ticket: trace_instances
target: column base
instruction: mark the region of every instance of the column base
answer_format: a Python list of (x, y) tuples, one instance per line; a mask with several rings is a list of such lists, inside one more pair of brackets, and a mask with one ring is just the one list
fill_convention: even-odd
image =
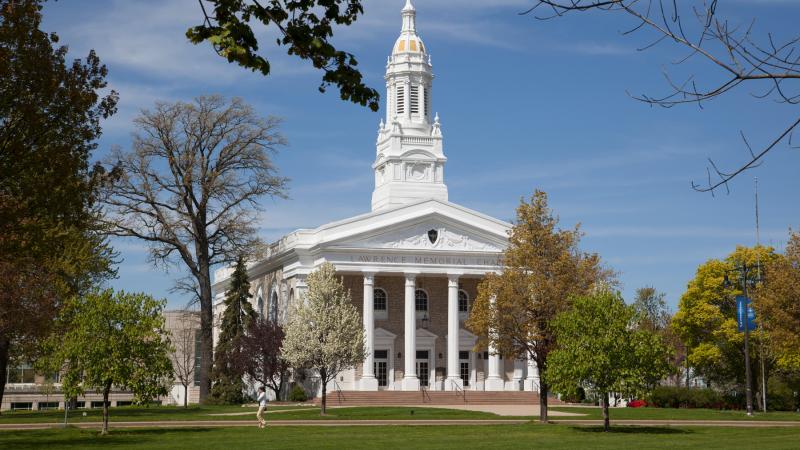
[(378, 391), (378, 382), (377, 378), (373, 377), (362, 377), (359, 381), (359, 390), (364, 391)]
[(485, 383), (485, 391), (504, 391), (505, 386), (502, 378), (498, 377), (490, 377), (492, 376), (486, 378)]
[(419, 378), (415, 377), (404, 377), (402, 380), (402, 391), (418, 391), (420, 388)]
[(449, 391), (463, 390), (463, 380), (459, 377), (449, 377), (445, 379), (444, 390)]

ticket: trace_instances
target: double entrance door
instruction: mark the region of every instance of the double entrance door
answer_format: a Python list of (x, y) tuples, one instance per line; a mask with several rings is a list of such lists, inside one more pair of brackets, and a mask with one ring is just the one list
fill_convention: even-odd
[(420, 381), (420, 386), (426, 388), (430, 386), (430, 368), (429, 351), (419, 351), (419, 349), (416, 353), (416, 369), (418, 377)]
[(378, 382), (379, 389), (385, 389), (388, 385), (388, 350), (375, 350), (374, 357), (374, 372)]

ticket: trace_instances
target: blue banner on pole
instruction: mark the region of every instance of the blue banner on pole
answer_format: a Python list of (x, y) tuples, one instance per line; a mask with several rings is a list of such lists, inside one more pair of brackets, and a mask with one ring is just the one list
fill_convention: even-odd
[(737, 317), (738, 331), (744, 332), (745, 320), (749, 331), (756, 330), (755, 316), (755, 312), (751, 304), (751, 300), (742, 295), (736, 297), (737, 309)]

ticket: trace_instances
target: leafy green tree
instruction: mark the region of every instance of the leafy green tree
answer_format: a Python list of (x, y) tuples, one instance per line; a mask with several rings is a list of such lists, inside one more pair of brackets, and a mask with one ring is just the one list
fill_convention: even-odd
[(287, 323), (281, 354), (286, 361), (293, 367), (316, 370), (320, 376), (322, 398), (321, 405), (321, 415), (326, 415), (326, 400), (327, 384), (341, 372), (362, 363), (366, 356), (364, 330), (359, 312), (352, 303), (349, 292), (345, 288), (340, 277), (337, 277), (334, 265), (326, 263), (307, 277), (308, 291), (304, 300), (296, 303)]
[[(736, 319), (736, 304), (735, 297), (742, 294), (741, 284), (735, 281), (729, 290), (722, 286), (726, 273), (731, 280), (738, 280), (739, 276), (734, 267), (742, 263), (755, 267), (757, 263), (767, 265), (777, 257), (771, 247), (739, 247), (724, 260), (711, 259), (698, 267), (694, 278), (688, 284), (687, 289), (680, 299), (678, 309), (672, 320), (672, 327), (684, 343), (688, 354), (688, 363), (697, 373), (709, 382), (723, 386), (744, 388), (744, 371), (743, 333), (739, 332)], [(750, 349), (753, 353), (760, 347), (760, 333), (750, 334), (751, 341)], [(754, 364), (758, 359), (751, 353), (751, 360)], [(748, 276), (757, 277), (756, 271), (752, 271)]]
[(657, 291), (654, 287), (647, 286), (636, 290), (633, 306), (635, 313), (635, 320), (638, 327), (645, 328), (652, 331), (663, 331), (668, 327), (671, 317), (668, 311), (665, 299), (665, 294)]
[(239, 363), (243, 358), (243, 339), (252, 322), (256, 320), (256, 315), (250, 303), (250, 285), (244, 258), (240, 256), (230, 280), (230, 285), (224, 301), (225, 307), (220, 328), (219, 340), (216, 345), (212, 375), (211, 401), (215, 403), (230, 404), (242, 403), (244, 399), (243, 392), (244, 388), (243, 377), (245, 373)]
[(166, 334), (162, 312), (166, 302), (144, 294), (119, 292), (115, 293), (109, 289), (74, 298), (67, 301), (60, 315), (56, 332), (50, 338), (47, 346), (50, 350), (49, 357), (42, 362), (45, 372), (60, 371), (62, 387), (65, 400), (84, 394), (86, 389), (96, 389), (103, 394), (103, 434), (108, 433), (109, 395), (113, 387), (134, 391), (136, 402), (146, 402), (168, 393), (168, 387), (171, 383), (172, 365), (169, 356), (170, 346)]
[(558, 229), (558, 220), (548, 206), (546, 193), (537, 190), (528, 202), (522, 199), (517, 210), (517, 219), (509, 237), (509, 245), (503, 255), (503, 271), (498, 274), (490, 274), (480, 283), (476, 300), (467, 323), (470, 330), (481, 338), (484, 345), (491, 343), (498, 353), (508, 358), (534, 358), (540, 375), (541, 422), (547, 423), (547, 398), (549, 393), (548, 356), (556, 345), (556, 339), (550, 324), (557, 314), (571, 308), (571, 297), (585, 294), (598, 285), (612, 280), (613, 274), (602, 267), (599, 255), (581, 252), (578, 247), (581, 235), (577, 226), (573, 229)]
[(338, 49), (332, 43), (334, 25), (349, 26), (363, 13), (362, 0), (299, 0), (288, 2), (277, 0), (270, 0), (247, 2), (239, 0), (205, 0), (209, 5), (208, 9), (201, 0), (200, 7), (204, 16), (203, 24), (190, 28), (186, 34), (195, 45), (207, 40), (219, 55), (246, 68), (269, 75), (271, 71), (271, 65), (264, 52), (259, 53), (258, 30), (254, 30), (251, 24), (260, 23), (268, 30), (272, 30), (279, 34), (276, 44), (287, 48), (287, 53), (311, 62), (314, 68), (324, 72), (319, 91), (323, 93), (330, 84), (338, 86), (341, 98), (364, 106), (368, 105), (372, 111), (378, 111), (380, 94), (363, 83), (354, 55)]
[(577, 388), (590, 389), (599, 394), (603, 405), (604, 430), (608, 431), (610, 427), (609, 410), (609, 392), (617, 392), (629, 395), (640, 395), (652, 388), (652, 380), (659, 380), (670, 373), (669, 350), (657, 333), (646, 329), (634, 327), (636, 310), (626, 304), (619, 294), (604, 289), (589, 295), (574, 298), (572, 310), (560, 313), (551, 324), (559, 346), (550, 354), (549, 377), (554, 389), (566, 393), (573, 393)]
[(92, 50), (84, 60), (66, 61), (67, 47), (58, 45), (58, 35), (41, 31), (41, 0), (0, 0), (0, 287), (0, 402), (3, 396), (9, 360), (35, 360), (38, 343), (49, 333), (51, 324), (64, 299), (86, 291), (97, 282), (113, 275), (113, 252), (96, 232), (95, 194), (103, 171), (89, 165), (90, 158), (101, 132), (100, 122), (116, 111), (117, 94), (113, 91), (104, 96), (106, 69)]

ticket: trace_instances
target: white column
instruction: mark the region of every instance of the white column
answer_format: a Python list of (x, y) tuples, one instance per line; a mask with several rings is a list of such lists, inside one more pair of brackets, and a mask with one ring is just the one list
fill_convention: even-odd
[(456, 390), (455, 386), (463, 387), (463, 381), (460, 376), (459, 357), (459, 325), (458, 302), (458, 275), (448, 274), (448, 312), (447, 321), (448, 325), (447, 332), (447, 378), (445, 384), (445, 390)]
[[(488, 350), (489, 354), (488, 365), (488, 375), (485, 381), (485, 390), (490, 391), (504, 391), (504, 382), (501, 376), (501, 371), (500, 364), (501, 366), (500, 356), (496, 351), (496, 347), (490, 342)], [(489, 334), (490, 338), (496, 334), (494, 330), (489, 330)], [(496, 300), (493, 296), (490, 301), (493, 308)]]
[(527, 364), (527, 376), (525, 380), (525, 390), (530, 391), (539, 392), (539, 384), (538, 369), (536, 365), (535, 361), (529, 354)]
[(404, 377), (402, 381), (402, 390), (407, 391), (419, 390), (419, 379), (416, 372), (416, 340), (415, 289), (416, 284), (415, 282), (416, 274), (405, 274), (405, 281), (404, 330), (404, 358), (405, 364)]
[(523, 389), (522, 382), (525, 376), (525, 367), (528, 360), (516, 359), (514, 361), (514, 368), (512, 380), (512, 386), (511, 390), (516, 391)]
[(362, 376), (360, 382), (360, 389), (363, 391), (373, 391), (378, 389), (378, 382), (375, 376), (374, 369), (374, 273), (363, 273), (363, 324), (365, 331), (365, 346), (367, 355), (362, 366)]

